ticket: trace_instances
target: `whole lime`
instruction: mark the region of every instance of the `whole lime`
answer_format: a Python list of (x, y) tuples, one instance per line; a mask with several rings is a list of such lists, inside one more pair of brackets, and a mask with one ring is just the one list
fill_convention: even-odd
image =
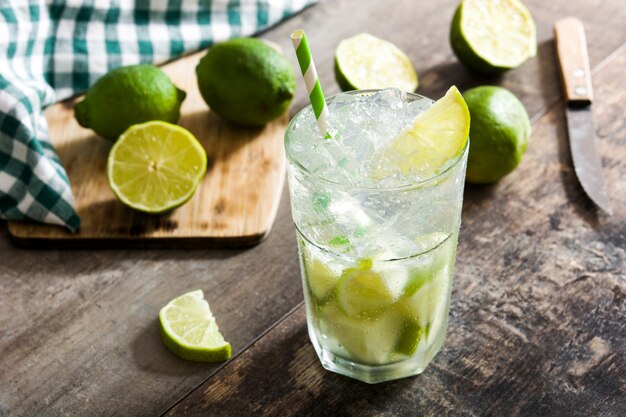
[(167, 75), (160, 69), (152, 65), (141, 64), (117, 68), (111, 71), (99, 79), (88, 91), (84, 100), (76, 104), (74, 108), (76, 119), (81, 126), (92, 129), (97, 133), (107, 139), (114, 141), (128, 128), (133, 125), (149, 121), (158, 120), (174, 123), (179, 119), (181, 104), (187, 94), (175, 86)]
[(241, 38), (215, 44), (201, 60), (196, 68), (198, 86), (203, 98), (213, 111), (232, 123), (251, 126), (261, 126), (282, 115), (287, 109), (295, 93), (295, 77), (292, 67), (284, 56), (262, 41), (254, 38)]
[(472, 183), (493, 183), (510, 173), (518, 166), (527, 148), (531, 131), (531, 127), (528, 115), (523, 105), (514, 94), (504, 88), (493, 86), (481, 86), (466, 91), (463, 95), (468, 107), (471, 119), (470, 130), (470, 146), (468, 158), (466, 180)]

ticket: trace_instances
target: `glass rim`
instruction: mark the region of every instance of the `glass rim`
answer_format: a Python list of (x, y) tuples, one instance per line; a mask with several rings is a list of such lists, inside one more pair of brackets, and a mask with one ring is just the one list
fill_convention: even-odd
[[(373, 192), (376, 191), (402, 191), (411, 190), (428, 187), (432, 183), (436, 182), (449, 173), (455, 168), (468, 152), (469, 144), (469, 136), (464, 147), (454, 159), (452, 163), (444, 170), (434, 176), (411, 183), (397, 186), (383, 187), (374, 187), (354, 186), (344, 182), (334, 181), (319, 175), (311, 171), (307, 168), (296, 158), (290, 154), (289, 149), (287, 145), (290, 129), (293, 123), (302, 112), (311, 107), (310, 103), (298, 111), (289, 121), (285, 134), (285, 151), (288, 162), (292, 163), (298, 170), (307, 175), (315, 178), (321, 182), (335, 186), (357, 191)], [(324, 99), (328, 103), (339, 94), (361, 95), (374, 94), (384, 89), (365, 89), (336, 93)], [(421, 98), (433, 101), (433, 100), (420, 94), (402, 91), (403, 95), (417, 99)]]

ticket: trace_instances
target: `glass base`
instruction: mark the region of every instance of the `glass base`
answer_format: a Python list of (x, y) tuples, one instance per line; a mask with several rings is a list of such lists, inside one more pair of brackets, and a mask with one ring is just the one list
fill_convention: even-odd
[(310, 337), (310, 339), (323, 367), (327, 370), (355, 379), (371, 384), (379, 383), (418, 375), (422, 373), (441, 347), (441, 343), (436, 348), (431, 350), (428, 360), (425, 363), (414, 358), (410, 358), (406, 360), (385, 365), (368, 365), (355, 362), (337, 355), (321, 347), (315, 337)]

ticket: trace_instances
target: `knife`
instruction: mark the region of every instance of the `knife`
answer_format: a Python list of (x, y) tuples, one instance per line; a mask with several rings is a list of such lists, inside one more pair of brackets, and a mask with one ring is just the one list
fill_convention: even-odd
[(554, 28), (558, 58), (561, 70), (569, 139), (571, 152), (576, 174), (582, 187), (591, 200), (599, 207), (607, 213), (612, 215), (612, 209), (607, 193), (602, 170), (602, 165), (595, 138), (594, 131), (591, 104), (593, 100), (593, 94), (586, 40), (583, 24), (578, 18), (568, 17), (559, 20), (555, 23)]

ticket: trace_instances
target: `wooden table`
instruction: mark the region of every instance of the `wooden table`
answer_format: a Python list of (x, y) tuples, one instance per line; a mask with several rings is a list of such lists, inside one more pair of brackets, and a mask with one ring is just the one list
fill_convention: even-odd
[[(410, 55), (420, 75), (420, 93), (437, 98), (453, 83), (463, 89), (479, 84), (500, 84), (515, 92), (524, 103), (534, 123), (531, 145), (519, 169), (495, 186), (466, 188), (448, 339), (440, 353), (422, 376), (371, 386), (322, 370), (307, 337), (293, 226), (285, 190), (272, 235), (259, 246), (246, 250), (91, 251), (21, 250), (10, 245), (4, 223), (0, 227), (0, 416), (249, 416), (379, 416), (626, 416), (626, 10), (623, 0), (526, 1), (538, 24), (538, 56), (500, 79), (482, 79), (468, 73), (456, 60), (448, 44), (449, 23), (457, 1), (382, 1), (338, 0), (321, 3), (262, 35), (290, 51), (290, 31), (300, 27), (306, 28), (326, 93), (338, 91), (332, 72), (332, 54), (339, 40), (364, 30), (394, 42)], [(568, 147), (552, 33), (552, 22), (570, 13), (585, 20), (597, 100), (593, 106), (599, 145), (615, 214), (611, 218), (595, 210), (575, 179)], [(194, 364), (177, 359), (160, 344), (156, 319), (159, 308), (176, 295), (195, 288), (203, 288), (226, 336), (233, 345), (234, 357), (225, 364)], [(306, 104), (302, 81), (293, 111)]]

